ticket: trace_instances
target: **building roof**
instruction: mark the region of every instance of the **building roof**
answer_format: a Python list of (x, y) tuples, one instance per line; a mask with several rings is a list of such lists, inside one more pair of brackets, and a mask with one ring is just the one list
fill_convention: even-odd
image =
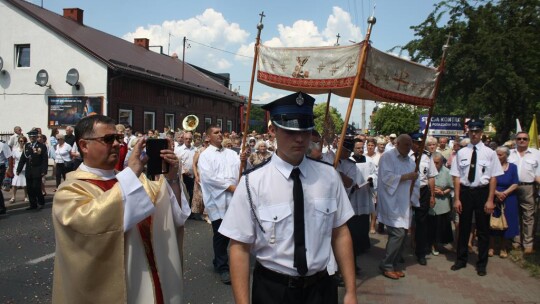
[[(154, 52), (120, 38), (87, 26), (23, 0), (5, 0), (5, 2), (17, 8), (27, 15), (76, 45), (108, 66), (109, 68), (145, 78), (155, 80), (203, 94), (207, 94), (218, 98), (241, 102), (237, 94), (210, 77), (188, 64), (183, 64), (181, 60)], [(185, 76), (181, 77), (184, 70)]]

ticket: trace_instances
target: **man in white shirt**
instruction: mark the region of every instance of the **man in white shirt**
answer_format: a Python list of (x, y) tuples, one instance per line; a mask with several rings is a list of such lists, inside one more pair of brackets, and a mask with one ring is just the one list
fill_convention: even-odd
[(117, 175), (114, 168), (118, 160), (120, 143), (124, 138), (123, 134), (117, 134), (114, 119), (101, 115), (93, 115), (80, 120), (76, 127), (76, 141), (84, 160), (79, 169), (68, 175), (55, 194), (52, 212), (56, 243), (52, 303), (182, 303), (183, 292), (182, 251), (183, 226), (190, 210), (179, 185), (178, 171), (179, 163), (171, 149), (161, 150), (160, 157), (170, 164), (170, 172), (158, 181), (150, 181), (142, 174), (147, 158), (140, 158), (145, 140), (141, 139), (134, 147), (126, 168)]
[(179, 154), (177, 155), (182, 165), (182, 179), (186, 187), (187, 191), (189, 195), (189, 204), (191, 208), (194, 185), (193, 164), (193, 160), (196, 150), (196, 149), (193, 145), (193, 134), (190, 132), (183, 132), (183, 140), (184, 144), (182, 149), (179, 150)]
[(524, 254), (532, 254), (534, 241), (535, 199), (537, 195), (535, 191), (535, 182), (537, 185), (540, 181), (540, 152), (536, 149), (528, 147), (530, 139), (528, 133), (519, 131), (516, 135), (516, 148), (511, 150), (508, 161), (515, 164), (518, 168), (519, 184), (517, 191), (521, 214), (521, 239), (524, 250)]
[[(420, 147), (423, 135), (422, 133), (416, 133), (411, 135), (413, 142), (413, 146), (411, 158), (416, 162), (418, 157), (420, 157), (419, 164), (420, 197), (419, 201), (420, 205), (417, 207), (413, 207), (414, 213), (415, 227), (414, 231), (415, 235), (415, 253), (418, 263), (423, 266), (427, 265), (427, 261), (425, 257), (431, 251), (428, 244), (428, 236), (429, 230), (428, 221), (429, 211), (435, 204), (435, 178), (438, 174), (438, 171), (431, 157), (431, 153), (426, 150), (420, 151)], [(433, 139), (433, 137), (428, 137), (426, 143)]]
[[(395, 280), (405, 277), (405, 275), (398, 265), (399, 261), (403, 258), (403, 254), (407, 231), (410, 227), (412, 214), (411, 210), (411, 206), (419, 207), (419, 189), (418, 172), (415, 171), (415, 162), (408, 156), (412, 146), (412, 140), (410, 136), (406, 134), (401, 134), (396, 141), (396, 148), (384, 153), (379, 160), (378, 173), (377, 204), (378, 222), (387, 225), (388, 241), (386, 247), (386, 252), (385, 256), (379, 265), (379, 267), (385, 277)], [(411, 183), (415, 183), (413, 189), (411, 194)]]
[(459, 231), (457, 251), (457, 258), (451, 270), (456, 271), (467, 266), (468, 258), (468, 242), (474, 213), (478, 242), (478, 259), (476, 265), (476, 271), (479, 276), (485, 276), (487, 272), (489, 237), (490, 229), (489, 225), (490, 215), (494, 209), (494, 195), (497, 183), (496, 176), (504, 174), (499, 160), (495, 152), (481, 142), (483, 132), (484, 120), (471, 119), (467, 123), (470, 142), (467, 146), (460, 149), (452, 162), (450, 172), (454, 179), (454, 207), (459, 216)]
[(133, 134), (133, 130), (131, 125), (126, 125), (125, 128), (125, 135), (124, 142), (131, 151), (130, 143), (131, 141), (132, 140), (137, 137), (134, 135)]
[(17, 141), (20, 136), (21, 136), (22, 132), (22, 130), (20, 126), (16, 126), (15, 128), (14, 126), (14, 134), (11, 136), (10, 137), (7, 143), (12, 150), (14, 146), (17, 145)]
[(234, 296), (237, 304), (250, 304), (249, 287), (249, 257), (251, 252), (257, 261), (253, 274), (252, 303), (278, 303), (282, 304), (327, 303), (337, 302), (327, 269), (333, 249), (345, 282), (345, 304), (356, 303), (356, 292), (352, 244), (346, 221), (354, 214), (337, 171), (327, 164), (304, 157), (310, 143), (313, 126), (313, 108), (314, 98), (304, 93), (293, 93), (262, 107), (270, 112), (272, 122), (271, 131), (275, 133), (279, 148), (269, 161), (245, 173), (240, 181), (220, 231), (231, 238), (231, 269)]
[(393, 133), (389, 135), (389, 140), (385, 147), (385, 152), (386, 152), (390, 150), (395, 148), (396, 140), (396, 135), (397, 134)]
[(225, 284), (230, 284), (230, 277), (227, 248), (229, 243), (229, 238), (223, 235), (218, 231), (222, 221), (228, 208), (239, 178), (240, 162), (238, 155), (233, 150), (222, 147), (223, 136), (221, 132), (221, 128), (217, 125), (210, 125), (206, 131), (206, 135), (209, 140), (209, 146), (200, 154), (197, 165), (201, 180), (201, 185), (204, 203), (208, 212), (208, 216), (211, 222), (214, 235), (213, 239), (214, 257), (213, 261), (214, 269), (219, 273), (221, 281)]

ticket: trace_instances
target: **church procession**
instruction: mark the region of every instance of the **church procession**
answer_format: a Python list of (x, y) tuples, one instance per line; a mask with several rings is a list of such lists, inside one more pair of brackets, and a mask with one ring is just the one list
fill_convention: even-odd
[[(233, 78), (184, 61), (185, 51), (196, 41), (183, 38), (183, 56), (156, 51), (148, 38), (122, 39), (84, 24), (84, 9), (64, 7), (62, 15), (25, 0), (0, 0), (0, 84), (4, 92), (1, 128), (11, 130), (0, 135), (0, 225), (6, 250), (0, 257), (9, 261), (19, 234), (15, 224), (29, 217), (50, 242), (50, 254), (0, 269), (7, 287), (0, 287), (0, 303), (376, 303), (384, 302), (411, 303), (536, 303), (540, 297), (537, 286), (540, 269), (538, 214), (540, 175), (540, 156), (536, 106), (522, 103), (520, 115), (500, 115), (472, 95), (458, 96), (480, 104), (451, 108), (455, 75), (461, 66), (456, 56), (462, 50), (459, 34), (451, 30), (454, 15), (437, 35), (437, 51), (403, 48), (411, 54), (408, 58), (377, 49), (377, 12), (371, 9), (361, 40), (340, 45), (340, 33), (332, 46), (279, 45), (263, 40), (266, 21), (277, 16), (258, 11), (255, 40), (250, 45), (248, 94), (232, 88)], [(31, 298), (17, 288), (21, 268), (40, 267), (49, 273), (38, 280), (47, 287)], [(262, 87), (277, 92), (260, 104), (255, 92)], [(538, 0), (522, 0), (516, 9), (540, 8)], [(366, 100), (376, 104), (366, 128), (364, 111)], [(352, 121), (361, 102), (363, 114), (360, 129)], [(455, 11), (469, 9), (468, 2), (451, 1)], [(65, 55), (62, 61), (42, 51), (47, 47)], [(493, 7), (489, 1), (473, 8), (479, 11)], [(7, 29), (15, 27), (25, 32), (15, 36)], [(442, 2), (434, 6), (434, 13), (445, 6)], [(511, 5), (501, 0), (500, 8)]]

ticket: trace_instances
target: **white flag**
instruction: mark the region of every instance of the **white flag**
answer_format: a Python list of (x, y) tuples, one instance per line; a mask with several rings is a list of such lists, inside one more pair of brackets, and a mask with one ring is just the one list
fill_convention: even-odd
[[(326, 47), (273, 48), (260, 45), (258, 63), (259, 67), (258, 76), (258, 81), (272, 87), (292, 91), (301, 91), (312, 94), (321, 94), (330, 92), (343, 97), (350, 97), (357, 71), (363, 42), (348, 46)], [(355, 98), (397, 103), (395, 102), (424, 106), (433, 106), (435, 84), (438, 74), (437, 70), (379, 51), (369, 45), (365, 69), (362, 74), (360, 85)]]

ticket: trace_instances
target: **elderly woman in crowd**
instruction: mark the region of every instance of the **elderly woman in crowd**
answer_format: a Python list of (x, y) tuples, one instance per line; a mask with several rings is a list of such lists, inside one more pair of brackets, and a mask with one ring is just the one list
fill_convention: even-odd
[(426, 140), (426, 145), (425, 143), (426, 148), (425, 149), (431, 153), (433, 153), (432, 154), (436, 152), (438, 144), (438, 142), (436, 138), (432, 136), (428, 136)]
[(56, 168), (56, 188), (58, 188), (63, 178), (65, 181), (66, 177), (66, 173), (71, 169), (66, 165), (69, 165), (71, 161), (71, 153), (72, 148), (69, 144), (65, 142), (65, 136), (62, 134), (57, 134), (56, 137), (58, 143), (57, 144), (55, 154), (56, 154), (55, 158)]
[[(16, 199), (17, 188), (23, 188), (25, 195), (25, 201), (28, 201), (27, 189), (26, 184), (25, 172), (26, 164), (21, 174), (15, 174), (12, 180), (12, 197), (9, 202), (14, 203)], [(13, 146), (12, 155), (14, 163), (14, 168), (17, 168), (20, 159), (23, 153), (25, 144), (27, 143), (27, 138), (23, 136), (19, 136), (17, 140), (17, 144)]]
[(453, 181), (449, 169), (444, 166), (444, 158), (441, 153), (435, 152), (432, 156), (433, 161), (439, 173), (435, 178), (435, 204), (429, 211), (428, 223), (429, 231), (429, 238), (428, 240), (431, 245), (433, 255), (439, 255), (438, 245), (452, 243), (453, 241), (453, 237), (451, 223), (451, 208), (452, 204), (451, 195), (453, 188)]
[(249, 161), (252, 166), (255, 166), (265, 161), (270, 157), (272, 153), (267, 150), (268, 146), (264, 140), (261, 140), (256, 143), (255, 147), (254, 147), (256, 152), (251, 154), (249, 157)]
[(507, 250), (509, 245), (509, 241), (519, 234), (518, 201), (515, 192), (519, 184), (517, 166), (507, 161), (510, 152), (507, 147), (501, 146), (496, 149), (496, 153), (498, 157), (504, 172), (504, 174), (497, 177), (497, 184), (495, 194), (496, 207), (494, 213), (495, 216), (500, 216), (501, 212), (501, 205), (504, 205), (504, 214), (509, 228), (505, 230), (491, 230), (490, 247), (488, 254), (489, 256), (493, 256), (495, 251), (495, 245), (496, 241), (499, 241), (500, 249), (499, 257), (504, 258), (508, 257)]

